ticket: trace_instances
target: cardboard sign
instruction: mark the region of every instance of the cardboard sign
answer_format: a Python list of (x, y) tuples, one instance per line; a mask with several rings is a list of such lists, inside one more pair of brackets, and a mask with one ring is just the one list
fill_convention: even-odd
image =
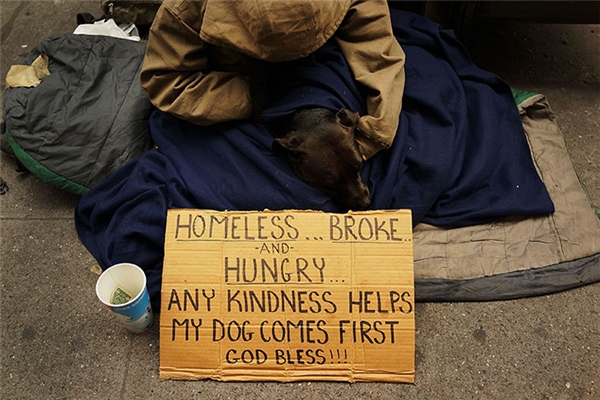
[(411, 215), (409, 210), (335, 214), (307, 211), (221, 212), (205, 210), (169, 210), (167, 220), (160, 320), (160, 378), (165, 379), (212, 379), (234, 381), (288, 381), (307, 380), (413, 382), (415, 345), (413, 256)]

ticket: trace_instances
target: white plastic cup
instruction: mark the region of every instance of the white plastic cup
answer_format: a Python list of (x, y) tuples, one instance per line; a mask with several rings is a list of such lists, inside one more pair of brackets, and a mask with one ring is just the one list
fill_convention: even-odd
[(146, 276), (143, 270), (137, 265), (130, 263), (120, 263), (112, 266), (104, 271), (99, 278), (96, 285), (96, 292), (98, 297), (116, 316), (119, 321), (131, 332), (135, 334), (141, 334), (146, 332), (153, 326), (154, 318), (146, 285)]

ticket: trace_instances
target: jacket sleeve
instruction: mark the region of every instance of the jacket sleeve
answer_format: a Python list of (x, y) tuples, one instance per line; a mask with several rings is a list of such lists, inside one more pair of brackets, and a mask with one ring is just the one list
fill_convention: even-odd
[(356, 139), (363, 149), (365, 159), (369, 158), (379, 151), (390, 147), (394, 139), (398, 127), (405, 81), (404, 67), (405, 57), (404, 52), (393, 35), (388, 7), (385, 1), (356, 1), (351, 7), (345, 19), (334, 36), (344, 55), (356, 80), (366, 88), (367, 115), (362, 116), (359, 120)]
[(252, 112), (252, 104), (249, 85), (242, 77), (232, 72), (214, 71), (210, 69), (209, 50), (208, 46), (199, 36), (205, 2), (195, 1), (188, 2), (184, 1), (165, 0), (158, 12), (150, 31), (147, 50), (141, 72), (141, 82), (152, 104), (161, 110), (183, 119), (199, 125), (207, 125), (230, 120), (248, 118)]

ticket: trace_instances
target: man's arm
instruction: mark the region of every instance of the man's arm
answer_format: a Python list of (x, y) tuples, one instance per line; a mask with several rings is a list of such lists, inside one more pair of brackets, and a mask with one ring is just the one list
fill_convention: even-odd
[(199, 125), (208, 125), (234, 119), (244, 119), (250, 117), (252, 110), (252, 104), (249, 86), (239, 75), (230, 72), (212, 71), (208, 57), (208, 45), (200, 38), (199, 33), (206, 2), (198, 1), (173, 1), (165, 0), (157, 14), (150, 32), (148, 46), (141, 73), (141, 82), (148, 95), (151, 102), (159, 109)]
[(344, 21), (336, 33), (335, 37), (357, 81), (366, 88), (367, 114), (361, 117), (358, 124), (357, 140), (363, 149), (365, 158), (369, 158), (379, 151), (390, 147), (394, 139), (398, 127), (405, 81), (404, 68), (405, 54), (393, 35), (388, 7), (385, 1), (368, 0), (370, 1), (358, 1), (352, 5)]

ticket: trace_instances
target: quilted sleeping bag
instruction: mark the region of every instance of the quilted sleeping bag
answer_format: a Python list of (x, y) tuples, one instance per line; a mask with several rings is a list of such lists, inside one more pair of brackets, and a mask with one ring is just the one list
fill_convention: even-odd
[(152, 145), (152, 140), (148, 132), (148, 118), (151, 106), (139, 82), (139, 72), (146, 48), (146, 44), (111, 37), (67, 34), (50, 38), (40, 43), (24, 60), (29, 65), (43, 53), (47, 56), (50, 75), (44, 77), (36, 87), (14, 87), (7, 89), (5, 95), (4, 116), (9, 140), (17, 158), (29, 171), (48, 184), (78, 194), (83, 194), (128, 161), (146, 152)]

